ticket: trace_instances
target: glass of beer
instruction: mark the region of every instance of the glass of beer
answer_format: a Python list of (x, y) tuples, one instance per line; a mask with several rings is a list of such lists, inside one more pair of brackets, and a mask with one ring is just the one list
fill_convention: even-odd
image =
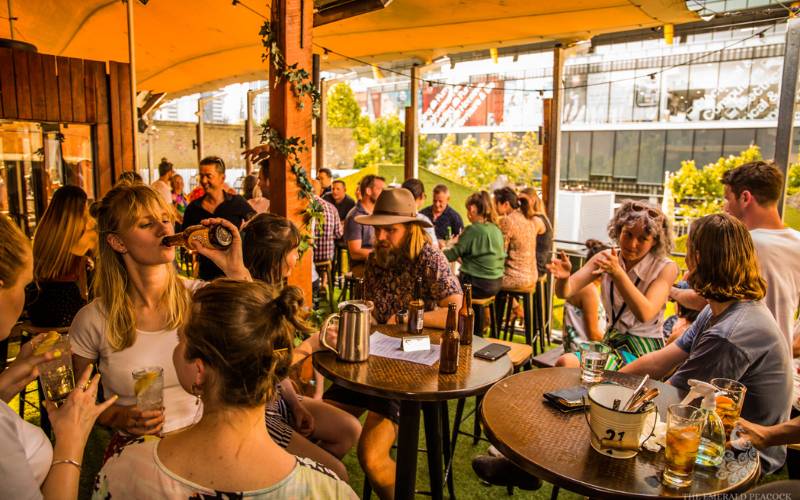
[(666, 460), (666, 466), (662, 478), (664, 484), (676, 488), (684, 488), (691, 485), (694, 466), (700, 443), (702, 431), (705, 419), (702, 410), (692, 406), (676, 404), (669, 407), (668, 411), (665, 456)]
[(134, 390), (137, 401), (137, 407), (142, 411), (160, 410), (163, 406), (163, 394), (164, 390), (163, 371), (162, 367), (147, 367), (132, 371), (132, 375), (134, 380)]
[(61, 405), (74, 388), (74, 377), (69, 339), (69, 335), (51, 331), (33, 342), (34, 354), (39, 355), (51, 352), (57, 357), (51, 360), (38, 365), (40, 384), (46, 399), (52, 401), (57, 405)]
[(746, 392), (746, 386), (739, 382), (731, 379), (719, 378), (714, 378), (709, 382), (717, 388), (716, 405), (716, 411), (722, 421), (726, 435), (726, 440), (730, 440), (731, 432), (735, 426), (741, 412)]
[(585, 342), (580, 344), (581, 368), (581, 378), (584, 383), (596, 383), (602, 381), (602, 373), (605, 368), (607, 362), (611, 351), (610, 347), (600, 342)]

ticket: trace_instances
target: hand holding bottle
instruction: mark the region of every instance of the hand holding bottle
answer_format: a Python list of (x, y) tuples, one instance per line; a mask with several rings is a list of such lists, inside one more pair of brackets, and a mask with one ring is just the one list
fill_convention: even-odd
[(191, 249), (208, 258), (224, 272), (228, 278), (250, 281), (252, 280), (250, 273), (244, 265), (242, 255), (242, 242), (240, 234), (237, 228), (230, 222), (221, 218), (204, 219), (201, 224), (205, 226), (220, 225), (226, 228), (232, 233), (233, 239), (232, 243), (227, 250), (210, 249), (198, 242), (193, 240), (189, 242)]

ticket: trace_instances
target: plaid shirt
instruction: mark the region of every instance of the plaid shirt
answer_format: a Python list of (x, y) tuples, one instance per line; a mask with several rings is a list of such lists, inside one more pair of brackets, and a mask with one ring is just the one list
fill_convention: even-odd
[(315, 246), (313, 250), (313, 258), (315, 263), (332, 260), (334, 255), (334, 241), (342, 237), (343, 231), (341, 221), (337, 210), (333, 205), (318, 196), (315, 196), (316, 201), (322, 205), (324, 217), (324, 224), (317, 224), (314, 229)]

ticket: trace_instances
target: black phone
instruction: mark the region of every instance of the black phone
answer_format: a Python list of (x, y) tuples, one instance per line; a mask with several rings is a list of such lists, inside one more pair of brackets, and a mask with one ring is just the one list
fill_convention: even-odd
[(491, 361), (497, 360), (504, 355), (509, 351), (510, 351), (510, 347), (505, 345), (492, 343), (473, 353), (475, 357)]

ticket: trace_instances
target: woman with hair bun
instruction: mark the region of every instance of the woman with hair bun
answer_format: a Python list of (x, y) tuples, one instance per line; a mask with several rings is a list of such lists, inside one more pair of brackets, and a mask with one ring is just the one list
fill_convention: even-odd
[(523, 289), (531, 287), (537, 282), (538, 274), (536, 256), (536, 236), (544, 231), (544, 225), (542, 221), (533, 211), (528, 198), (520, 198), (512, 188), (506, 187), (494, 191), (494, 200), (497, 213), (502, 217), (499, 224), (504, 237), (507, 256), (505, 263), (505, 270), (502, 283), (502, 288), (515, 289)]
[(179, 331), (179, 340), (173, 354), (173, 363), (181, 386), (204, 401), (204, 414), (196, 425), (158, 441), (148, 440), (128, 446), (119, 454), (109, 459), (96, 480), (94, 496), (98, 498), (163, 498), (167, 499), (204, 498), (357, 498), (351, 488), (331, 471), (311, 460), (291, 455), (273, 441), (263, 424), (265, 403), (273, 397), (277, 382), (287, 376), (291, 364), (293, 339), (297, 330), (308, 330), (299, 318), (303, 294), (297, 287), (285, 287), (276, 297), (275, 288), (264, 283), (217, 280), (196, 292), (185, 324)]

